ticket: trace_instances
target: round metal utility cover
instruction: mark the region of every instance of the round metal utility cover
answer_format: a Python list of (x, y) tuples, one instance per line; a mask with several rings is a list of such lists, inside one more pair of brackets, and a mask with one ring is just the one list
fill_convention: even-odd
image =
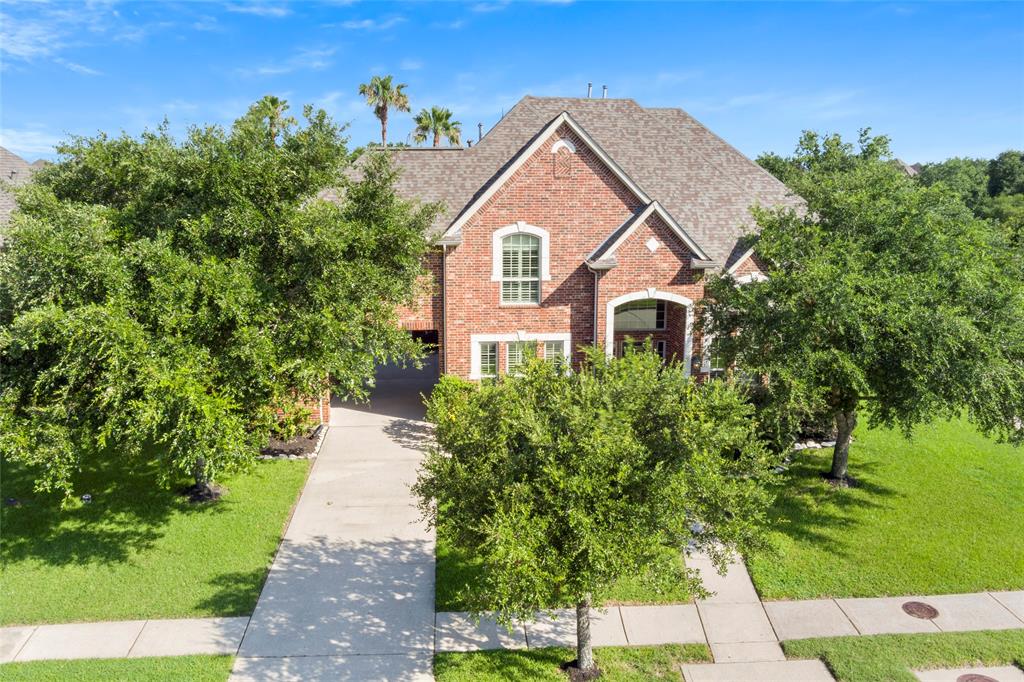
[(956, 678), (956, 682), (999, 682), (996, 679), (986, 675), (977, 673), (971, 673), (967, 674), (961, 675)]
[(933, 619), (939, 615), (936, 608), (928, 604), (917, 601), (908, 601), (902, 605), (902, 610), (910, 616), (921, 619)]

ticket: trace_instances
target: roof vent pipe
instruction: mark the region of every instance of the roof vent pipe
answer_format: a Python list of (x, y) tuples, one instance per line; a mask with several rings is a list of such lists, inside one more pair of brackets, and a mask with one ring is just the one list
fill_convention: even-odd
[(588, 82), (587, 87), (587, 99), (591, 98), (592, 94), (592, 89), (593, 85), (592, 82)]
[(483, 131), (483, 126), (482, 122), (478, 122), (478, 142), (482, 139)]
[(602, 99), (607, 98), (608, 90), (608, 86), (603, 84), (602, 89)]

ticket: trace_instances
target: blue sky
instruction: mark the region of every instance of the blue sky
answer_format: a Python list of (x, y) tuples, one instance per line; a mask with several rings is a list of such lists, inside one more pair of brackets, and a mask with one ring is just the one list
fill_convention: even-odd
[[(524, 94), (582, 96), (591, 80), (597, 96), (606, 83), (612, 97), (632, 97), (644, 106), (681, 106), (751, 157), (765, 150), (789, 153), (803, 128), (853, 135), (864, 125), (891, 136), (896, 154), (908, 161), (933, 161), (956, 155), (989, 157), (1007, 148), (1024, 148), (1024, 4), (718, 3), (509, 2), (486, 0), (471, 3), (295, 2), (0, 2), (0, 95), (0, 143), (27, 158), (52, 157), (52, 145), (65, 135), (124, 130), (134, 134), (167, 118), (176, 133), (193, 123), (228, 123), (267, 92), (286, 97), (298, 112), (307, 101), (325, 107), (337, 120), (349, 122), (352, 145), (378, 138), (379, 125), (357, 95), (357, 85), (376, 73), (391, 73), (407, 85), (414, 109), (437, 104), (452, 108), (467, 134), (481, 121), (487, 129)], [(410, 115), (394, 114), (389, 139), (404, 140), (412, 127)]]

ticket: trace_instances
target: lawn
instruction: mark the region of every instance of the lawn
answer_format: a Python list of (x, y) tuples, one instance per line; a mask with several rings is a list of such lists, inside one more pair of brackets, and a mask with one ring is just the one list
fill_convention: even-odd
[(7, 682), (64, 682), (70, 680), (101, 680), (105, 682), (162, 682), (166, 680), (188, 680), (192, 682), (225, 682), (230, 672), (233, 656), (184, 656), (174, 657), (114, 659), (60, 660), (5, 664), (0, 667), (0, 677)]
[(783, 642), (784, 650), (788, 658), (822, 658), (839, 682), (874, 682), (880, 680), (891, 682), (913, 682), (917, 679), (910, 671), (915, 669), (1010, 665), (1024, 666), (1024, 630), (980, 632), (868, 636), (799, 640)]
[[(544, 648), (528, 650), (500, 650), (465, 653), (442, 653), (434, 656), (434, 671), (437, 682), (503, 682), (509, 680), (528, 680), (564, 682), (568, 679), (558, 666), (575, 659), (575, 651), (564, 648)], [(680, 664), (690, 662), (708, 662), (712, 660), (709, 649), (704, 645), (691, 644), (642, 647), (607, 647), (595, 648), (595, 658), (603, 674), (601, 679), (610, 682), (639, 682), (647, 680), (682, 680)]]
[(895, 431), (859, 428), (851, 450), (850, 471), (859, 484), (852, 489), (835, 489), (823, 481), (818, 473), (828, 468), (832, 450), (800, 452), (787, 475), (771, 520), (778, 553), (749, 557), (748, 564), (759, 594), (768, 599), (951, 593), (1024, 588), (1024, 514), (1014, 512), (1024, 509), (1024, 450), (986, 440), (964, 421), (941, 422), (919, 428), (911, 442)]
[[(441, 517), (437, 535), (436, 558), (435, 607), (436, 611), (464, 611), (469, 610), (468, 604), (460, 597), (460, 592), (466, 586), (481, 578), (481, 566), (479, 560), (470, 553), (457, 550), (445, 537), (443, 516)], [(689, 601), (689, 596), (681, 582), (669, 589), (659, 589), (636, 577), (628, 577), (620, 580), (613, 588), (606, 605), (617, 604), (634, 604), (675, 603)], [(682, 559), (680, 554), (680, 566), (682, 566)]]
[(3, 497), (20, 499), (22, 505), (2, 507), (0, 549), (0, 625), (194, 616), (251, 614), (289, 514), (309, 468), (308, 460), (260, 461), (248, 472), (220, 481), (229, 491), (219, 502), (194, 505), (174, 491), (158, 486), (154, 470), (135, 469), (131, 475), (92, 470), (83, 475), (78, 491), (92, 495), (92, 503), (77, 503), (62, 512), (56, 498), (34, 492), (25, 468), (7, 461), (2, 466)]

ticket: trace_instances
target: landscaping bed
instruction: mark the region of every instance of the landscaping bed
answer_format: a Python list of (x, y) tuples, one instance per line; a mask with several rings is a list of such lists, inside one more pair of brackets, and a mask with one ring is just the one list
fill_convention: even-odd
[(316, 456), (326, 430), (326, 425), (318, 425), (305, 430), (291, 439), (285, 440), (272, 435), (265, 447), (261, 448), (259, 459), (263, 460), (279, 458), (288, 459), (310, 459)]
[(1018, 630), (976, 632), (870, 636), (812, 639), (783, 642), (782, 646), (788, 658), (821, 658), (839, 682), (875, 682), (879, 680), (890, 682), (913, 682), (917, 679), (911, 671), (917, 669), (1012, 665), (1024, 668), (1024, 631)]
[(247, 472), (218, 481), (227, 491), (217, 502), (194, 504), (178, 492), (183, 482), (161, 487), (154, 468), (135, 468), (128, 476), (123, 469), (92, 469), (82, 474), (77, 490), (91, 496), (89, 503), (78, 500), (62, 511), (57, 498), (32, 491), (31, 477), (20, 463), (2, 463), (3, 498), (16, 498), (19, 504), (2, 506), (0, 625), (199, 616), (251, 615), (290, 512), (308, 473), (309, 460), (258, 462)]
[(850, 489), (838, 489), (823, 481), (819, 473), (828, 469), (832, 450), (805, 450), (797, 453), (783, 480), (770, 522), (778, 552), (747, 558), (752, 577), (761, 597), (771, 599), (955, 593), (1024, 589), (1024, 514), (1011, 512), (1024, 509), (1024, 451), (983, 437), (965, 421), (931, 423), (918, 429), (912, 442), (893, 430), (859, 428), (851, 452), (851, 473), (858, 483)]
[(223, 682), (229, 676), (233, 660), (232, 656), (183, 656), (179, 657), (165, 657), (120, 659), (54, 660), (4, 664), (0, 668), (0, 677), (7, 682), (64, 682), (68, 680), (101, 680), (105, 682), (163, 682), (167, 680), (187, 680), (191, 682)]
[[(575, 658), (575, 651), (567, 648), (542, 648), (527, 650), (500, 650), (463, 653), (441, 653), (434, 656), (434, 671), (437, 682), (503, 682), (507, 680), (528, 680), (564, 682), (569, 678), (560, 668)], [(710, 662), (712, 658), (708, 646), (701, 644), (633, 647), (595, 647), (595, 658), (603, 674), (600, 679), (612, 682), (639, 682), (647, 680), (683, 680), (680, 665), (691, 662)]]

